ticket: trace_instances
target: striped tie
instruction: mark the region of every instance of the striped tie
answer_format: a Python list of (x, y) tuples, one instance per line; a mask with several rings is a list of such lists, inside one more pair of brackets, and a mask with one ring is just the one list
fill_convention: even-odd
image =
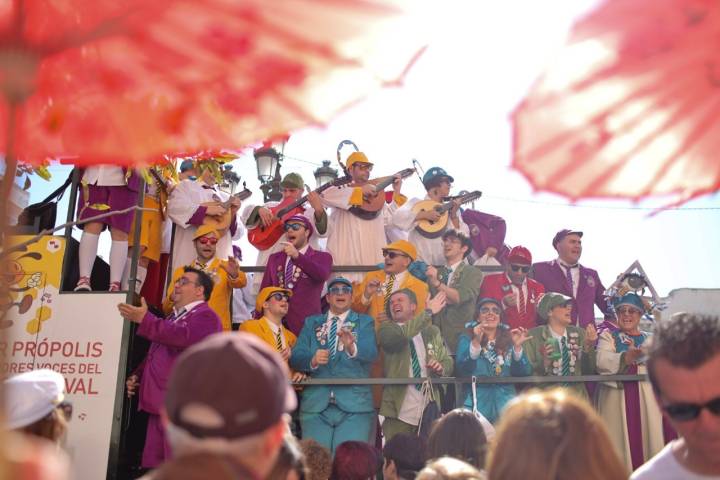
[(293, 285), (293, 280), (294, 264), (291, 258), (288, 258), (288, 260), (285, 271), (284, 280), (284, 287), (290, 289), (295, 285)]
[(337, 333), (337, 329), (339, 318), (340, 317), (334, 316), (331, 318), (331, 322), (328, 339), (328, 349), (330, 352), (330, 357), (333, 358), (336, 352)]
[(283, 346), (281, 334), (281, 329), (279, 329), (276, 334), (276, 348), (278, 351), (282, 351), (283, 350)]
[(561, 355), (562, 363), (562, 368), (561, 372), (562, 376), (570, 376), (570, 354), (567, 346), (566, 337), (562, 337), (561, 340), (562, 357)]
[[(419, 360), (415, 346), (414, 341), (410, 338), (409, 342), (411, 358), (411, 364), (414, 378), (421, 378), (422, 374)], [(415, 388), (418, 390), (421, 390), (421, 384), (415, 384)]]
[(565, 269), (566, 273), (566, 280), (569, 290), (569, 296), (573, 297), (574, 299), (574, 284), (572, 274), (572, 269), (575, 266), (571, 266), (563, 265)]
[(395, 275), (394, 274), (390, 274), (386, 285), (384, 299), (384, 308), (386, 308), (390, 297), (393, 292), (393, 288), (395, 279)]

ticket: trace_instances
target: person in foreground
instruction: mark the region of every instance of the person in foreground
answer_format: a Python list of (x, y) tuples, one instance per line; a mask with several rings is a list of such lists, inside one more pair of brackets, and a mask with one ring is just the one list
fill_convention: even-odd
[(469, 464), (458, 459), (450, 457), (443, 457), (429, 463), (426, 467), (421, 470), (416, 478), (418, 480), (483, 480), (487, 477), (481, 472)]
[(612, 445), (607, 431), (600, 418), (587, 403), (563, 388), (544, 391), (532, 390), (511, 402), (501, 417), (495, 439), (490, 449), (487, 466), (488, 480), (522, 479), (545, 480), (626, 480), (628, 473)]
[(677, 432), (679, 438), (669, 444), (631, 476), (631, 480), (644, 480), (685, 479), (696, 480), (720, 479), (720, 317), (678, 313), (656, 325), (647, 363), (648, 374), (659, 406)]
[(190, 456), (210, 453), (228, 460), (235, 473), (235, 478), (257, 480), (267, 478), (275, 463), (288, 428), (289, 413), (296, 407), (296, 397), (288, 379), (287, 365), (272, 348), (255, 336), (245, 333), (227, 333), (214, 334), (185, 351), (179, 358), (169, 380), (162, 414), (171, 447), (173, 460), (149, 475), (146, 480), (159, 478), (165, 469), (173, 469), (175, 464)]

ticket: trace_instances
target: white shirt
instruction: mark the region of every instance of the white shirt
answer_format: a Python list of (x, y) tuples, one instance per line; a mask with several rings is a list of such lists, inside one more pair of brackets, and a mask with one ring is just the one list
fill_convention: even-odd
[(447, 285), (450, 285), (458, 268), (461, 263), (463, 263), (464, 259), (452, 265), (448, 266), (447, 267), (452, 270), (451, 271), (448, 277)]
[[(398, 419), (411, 425), (418, 425), (420, 421), (425, 404), (425, 399), (422, 392), (416, 388), (414, 384), (409, 384), (406, 389), (406, 393), (402, 404), (398, 413)], [(420, 365), (422, 377), (427, 377), (426, 363), (427, 364), (425, 345), (421, 334), (418, 334), (412, 338)], [(409, 366), (408, 377), (413, 379), (414, 375), (412, 369), (412, 360)]]
[[(579, 263), (575, 268), (571, 268), (571, 275), (573, 283), (573, 298), (577, 298), (577, 291), (580, 279)], [(558, 258), (556, 261), (560, 267), (565, 277), (567, 277), (567, 268), (565, 268), (565, 262), (564, 262)]]
[(557, 334), (552, 328), (548, 326), (548, 327), (553, 338), (557, 340), (559, 346), (560, 352), (561, 356), (562, 354), (564, 349), (561, 338), (565, 338), (565, 342), (566, 348), (568, 344), (567, 331), (566, 329), (563, 334)]
[(203, 302), (202, 300), (198, 300), (190, 303), (179, 309), (174, 308), (174, 313), (175, 317), (173, 321), (177, 321)]
[[(273, 338), (276, 339), (278, 335), (278, 332), (281, 332), (281, 327), (281, 326), (275, 324), (271, 321), (265, 317), (263, 317), (263, 318), (271, 330), (273, 335)], [(282, 347), (284, 349), (286, 348), (287, 344), (285, 337), (282, 333), (281, 333), (280, 336)]]
[[(412, 198), (394, 212), (392, 216), (392, 221), (395, 226), (400, 229), (409, 232), (407, 236), (408, 241), (417, 247), (418, 259), (424, 261), (430, 265), (444, 265), (445, 261), (441, 236), (436, 238), (427, 238), (414, 229), (418, 222), (415, 220), (416, 214), (412, 210), (417, 203), (424, 200), (431, 200), (427, 195), (424, 199)], [(448, 219), (447, 230), (455, 230), (464, 234), (469, 238), (470, 236), (468, 227), (462, 219), (461, 215), (458, 214), (459, 228), (455, 229), (452, 221)]]
[(240, 324), (247, 320), (252, 318), (251, 312), (254, 308), (255, 302), (255, 298), (252, 293), (253, 273), (246, 273), (247, 279), (247, 283), (245, 287), (233, 289), (232, 310), (232, 322), (235, 324)]
[(720, 475), (715, 475), (709, 476), (697, 474), (690, 471), (678, 462), (672, 450), (674, 441), (666, 445), (660, 452), (639, 468), (631, 475), (630, 480), (720, 480)]
[(105, 186), (126, 186), (126, 178), (121, 167), (112, 165), (100, 165), (86, 168), (83, 175), (83, 181), (90, 185)]

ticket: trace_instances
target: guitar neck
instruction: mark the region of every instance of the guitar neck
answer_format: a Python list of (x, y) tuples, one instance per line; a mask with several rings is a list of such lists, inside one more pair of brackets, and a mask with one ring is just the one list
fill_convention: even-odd
[(481, 192), (472, 192), (471, 193), (455, 197), (450, 197), (453, 201), (449, 201), (444, 203), (436, 208), (436, 211), (441, 214), (448, 211), (452, 208), (454, 199), (455, 200), (459, 199), (461, 204), (464, 204), (480, 198)]
[(382, 180), (375, 184), (376, 190), (379, 192), (383, 190), (394, 182), (397, 175), (404, 179), (411, 175), (415, 171), (412, 169), (405, 169), (393, 175), (386, 177)]
[[(309, 194), (305, 195), (276, 213), (277, 218), (281, 218), (289, 212), (302, 205), (307, 202)], [(314, 192), (319, 194), (323, 192), (327, 189), (333, 186), (339, 185), (343, 183), (346, 183), (350, 180), (346, 178), (342, 178), (334, 182), (329, 182), (321, 186), (314, 190)]]

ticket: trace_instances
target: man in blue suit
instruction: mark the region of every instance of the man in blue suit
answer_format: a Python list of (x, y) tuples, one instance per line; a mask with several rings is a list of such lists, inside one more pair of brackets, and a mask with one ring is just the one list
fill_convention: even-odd
[[(377, 355), (375, 331), (373, 317), (350, 310), (353, 284), (342, 276), (329, 281), (327, 297), (330, 308), (327, 314), (307, 317), (290, 358), (290, 366), (295, 370), (305, 372), (313, 378), (368, 378), (371, 365)], [(317, 385), (304, 387), (300, 408), (300, 421), (304, 438), (312, 438), (331, 450), (333, 456), (337, 446), (346, 441), (352, 440), (368, 442), (375, 417), (370, 385), (343, 386)]]

